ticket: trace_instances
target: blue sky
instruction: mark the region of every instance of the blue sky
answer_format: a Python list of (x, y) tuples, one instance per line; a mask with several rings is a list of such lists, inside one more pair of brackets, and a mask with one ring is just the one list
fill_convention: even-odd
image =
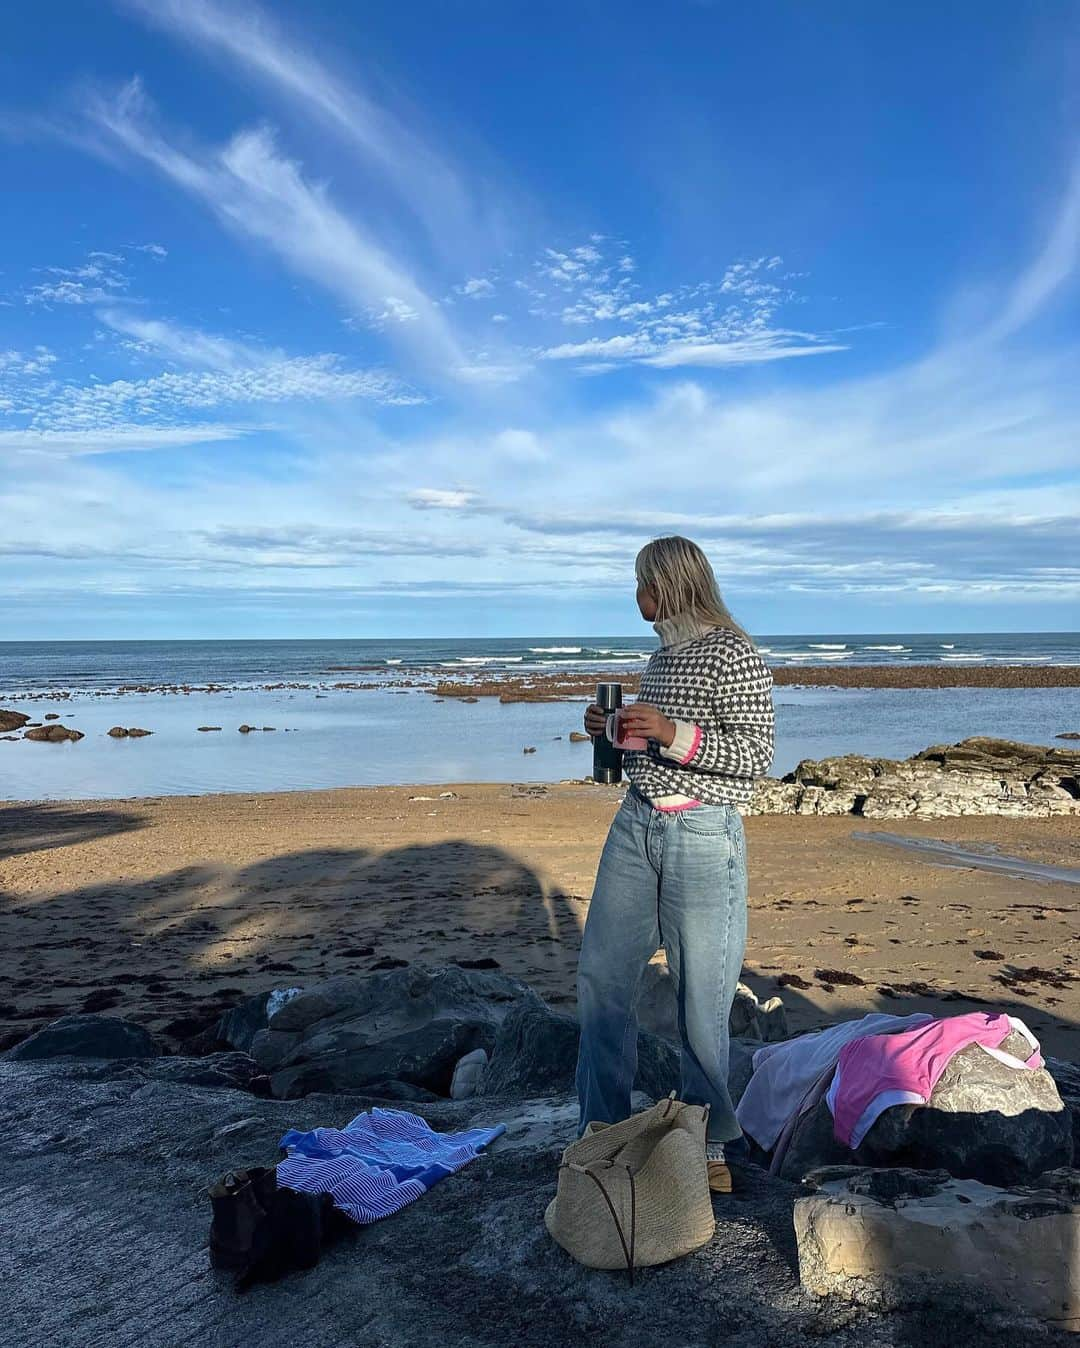
[(1080, 18), (1074, 4), (653, 3), (254, 5), (226, 0), (70, 0), (8, 13), (0, 62), (0, 150), (5, 188), (0, 263), (0, 638), (579, 634), (634, 630), (632, 557), (658, 533), (683, 532), (706, 546), (732, 609), (756, 632), (1076, 629), (1080, 621)]

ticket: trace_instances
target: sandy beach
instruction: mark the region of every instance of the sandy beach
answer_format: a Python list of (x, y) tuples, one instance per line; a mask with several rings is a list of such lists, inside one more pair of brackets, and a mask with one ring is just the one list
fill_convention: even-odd
[[(210, 796), (0, 806), (0, 946), (7, 952), (0, 996), (0, 1041), (6, 1045), (61, 1014), (86, 1008), (130, 1016), (161, 1032), (175, 1048), (244, 995), (404, 961), (493, 965), (530, 983), (551, 1002), (572, 1010), (577, 953), (597, 859), (620, 789), (561, 784), (352, 789), (297, 793)], [(939, 865), (923, 855), (867, 839), (864, 819), (773, 816), (748, 819), (752, 925), (744, 977), (761, 996), (781, 993), (794, 1031), (876, 1009), (958, 1012), (988, 1003), (1021, 1013), (1052, 1053), (1074, 1059), (1080, 1046), (1080, 982), (1076, 977), (1078, 884)], [(1080, 868), (1080, 833), (1074, 820), (972, 818), (888, 821), (888, 832), (1065, 868)]]

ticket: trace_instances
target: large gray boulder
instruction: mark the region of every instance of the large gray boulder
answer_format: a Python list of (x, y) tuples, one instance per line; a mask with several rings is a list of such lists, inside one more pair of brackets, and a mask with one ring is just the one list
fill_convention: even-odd
[(303, 991), (276, 1012), (267, 1028), (255, 1034), (250, 1053), (269, 1076), (274, 1096), (288, 1099), (314, 1091), (353, 1091), (377, 1082), (402, 1081), (448, 1097), (454, 1068), (459, 1058), (479, 1047), (491, 1052), (499, 1026), (509, 1010), (524, 1001), (542, 1005), (536, 994), (521, 982), (496, 972), (411, 966), (404, 969), (335, 978)]
[(756, 787), (749, 813), (852, 814), (867, 818), (919, 817), (932, 818), (987, 814), (1038, 817), (1080, 815), (1080, 752), (1070, 748), (1053, 748), (985, 737), (972, 737), (953, 745), (933, 746), (905, 760), (898, 761), (854, 754), (801, 762), (784, 779), (764, 778)]
[[(504, 1020), (497, 1036), (490, 1062), (480, 1084), (479, 1095), (525, 1099), (574, 1090), (580, 1031), (575, 1019), (555, 1012), (543, 1003), (526, 1002), (514, 1008)], [(641, 1029), (638, 1038), (638, 1069), (633, 1087), (656, 1100), (680, 1086), (680, 1055), (670, 1042)], [(730, 1040), (729, 1088), (736, 1104), (751, 1077), (753, 1052), (761, 1046), (760, 1041)]]
[[(580, 1031), (576, 1020), (553, 1011), (538, 999), (517, 1006), (506, 1017), (496, 1038), (490, 1062), (481, 1084), (480, 1094), (532, 1098), (574, 1090)], [(634, 1086), (656, 1100), (679, 1087), (679, 1055), (670, 1044), (642, 1030), (638, 1039), (638, 1071)]]
[[(783, 1177), (798, 1180), (815, 1167), (834, 1164), (911, 1167), (918, 1170), (941, 1169), (954, 1176), (1006, 1187), (1030, 1182), (1043, 1172), (1072, 1164), (1074, 1123), (1048, 1070), (1017, 1070), (995, 1059), (975, 1044), (953, 1056), (926, 1106), (900, 1104), (884, 1111), (854, 1153), (835, 1139), (832, 1116), (824, 1100), (806, 1114), (797, 1127), (779, 1172)], [(1022, 1037), (1013, 1034), (1002, 1047), (1019, 1057), (1030, 1051)]]
[(145, 1028), (133, 1022), (116, 1017), (92, 1014), (65, 1016), (47, 1025), (2, 1055), (12, 1061), (27, 1061), (64, 1056), (111, 1059), (156, 1057), (161, 1053), (161, 1048)]

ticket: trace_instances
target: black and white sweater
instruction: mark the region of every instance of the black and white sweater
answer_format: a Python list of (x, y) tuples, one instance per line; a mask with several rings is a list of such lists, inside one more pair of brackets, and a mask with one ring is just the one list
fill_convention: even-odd
[(773, 760), (774, 718), (771, 672), (754, 648), (739, 633), (721, 627), (688, 629), (678, 619), (656, 624), (663, 645), (652, 656), (642, 676), (638, 701), (655, 706), (676, 724), (676, 736), (668, 748), (651, 741), (647, 751), (625, 753), (624, 768), (631, 783), (659, 810), (680, 810), (703, 804), (745, 805), (750, 800), (755, 779), (765, 773)]

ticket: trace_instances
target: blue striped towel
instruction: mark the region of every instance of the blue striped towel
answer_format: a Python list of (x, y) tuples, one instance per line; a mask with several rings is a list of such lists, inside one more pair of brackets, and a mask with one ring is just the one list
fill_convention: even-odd
[(298, 1192), (330, 1194), (335, 1206), (359, 1223), (366, 1224), (395, 1213), (427, 1192), (437, 1182), (475, 1159), (480, 1150), (505, 1132), (505, 1124), (453, 1133), (435, 1133), (423, 1119), (408, 1112), (376, 1108), (357, 1116), (342, 1130), (320, 1127), (308, 1132), (289, 1130), (279, 1143), (289, 1154), (277, 1167), (278, 1184)]

